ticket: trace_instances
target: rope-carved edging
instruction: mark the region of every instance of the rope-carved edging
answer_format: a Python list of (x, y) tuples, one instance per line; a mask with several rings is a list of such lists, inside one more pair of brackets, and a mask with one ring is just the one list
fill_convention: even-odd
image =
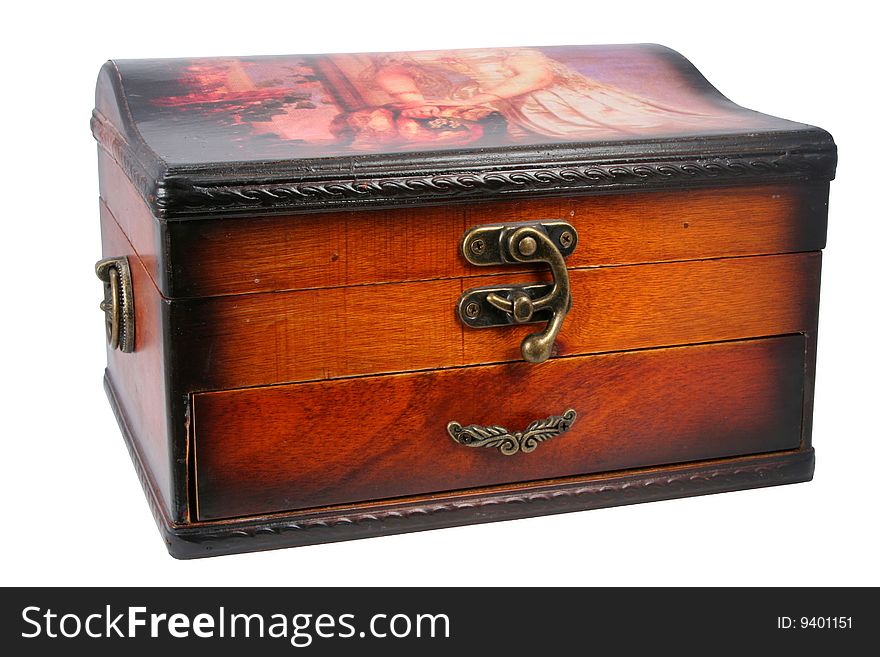
[(159, 199), (158, 204), (163, 210), (184, 213), (195, 211), (207, 213), (273, 207), (297, 208), (342, 206), (353, 202), (390, 203), (404, 199), (434, 200), (463, 196), (497, 196), (528, 192), (543, 193), (560, 190), (620, 187), (649, 187), (662, 185), (673, 179), (684, 185), (731, 178), (829, 177), (834, 158), (824, 154), (798, 155), (778, 154), (767, 158), (724, 158), (674, 162), (572, 166), (456, 174), (444, 174), (346, 181), (272, 183), (261, 185), (179, 185), (179, 189)]
[(94, 110), (91, 121), (91, 130), (98, 143), (123, 170), (126, 175), (143, 198), (150, 204), (157, 204), (157, 183), (146, 171), (143, 165), (132, 153), (131, 147), (126, 140), (103, 114)]
[(250, 182), (206, 182), (170, 172), (156, 179), (150, 175), (134, 149), (107, 118), (96, 110), (93, 114), (92, 129), (95, 138), (120, 166), (158, 217), (163, 219), (233, 212), (332, 209), (354, 204), (391, 206), (398, 203), (433, 202), (458, 198), (495, 198), (507, 195), (551, 193), (555, 191), (621, 188), (651, 189), (671, 185), (717, 184), (727, 180), (832, 179), (836, 163), (836, 150), (832, 144), (807, 152), (778, 151), (758, 154), (668, 159), (654, 158), (644, 161), (549, 165), (545, 164), (481, 171), (427, 173), (422, 175), (399, 174), (361, 178), (357, 172), (344, 167), (330, 180), (283, 180), (259, 184)]
[[(573, 487), (508, 495), (498, 494), (473, 500), (433, 503), (376, 512), (351, 513), (327, 518), (301, 519), (293, 521), (276, 521), (250, 527), (200, 527), (181, 537), (188, 542), (199, 543), (225, 540), (231, 538), (252, 538), (318, 529), (330, 529), (343, 525), (349, 526), (375, 522), (381, 523), (393, 520), (404, 520), (417, 516), (429, 516), (442, 513), (480, 509), (485, 507), (548, 502), (562, 498), (579, 498), (583, 497), (614, 498), (615, 506), (637, 500), (645, 501), (668, 498), (681, 494), (719, 491), (733, 485), (744, 488), (757, 483), (768, 485), (790, 480), (789, 470), (803, 468), (802, 462), (782, 461), (777, 463), (766, 463), (691, 473), (674, 474), (646, 479), (633, 477), (619, 481), (604, 481)], [(583, 509), (598, 508), (604, 503), (582, 505)]]
[[(502, 509), (539, 503), (551, 504), (558, 500), (572, 500), (566, 510), (584, 510), (608, 506), (785, 483), (808, 480), (813, 457), (812, 450), (743, 463), (688, 468), (672, 473), (623, 475), (616, 479), (593, 480), (580, 484), (511, 493), (487, 493), (457, 500), (412, 502), (408, 505), (371, 511), (343, 510), (325, 513), (318, 517), (254, 521), (248, 525), (201, 525), (173, 527), (136, 449), (128, 424), (120, 408), (111, 382), (105, 374), (105, 388), (154, 518), (173, 552), (182, 551), (187, 556), (198, 556), (203, 549), (211, 550), (210, 544), (232, 540), (280, 537), (286, 534), (362, 525), (404, 523), (408, 520), (458, 512), (478, 512), (489, 507), (497, 507), (500, 511), (498, 519), (521, 517), (522, 513), (511, 509), (506, 515)], [(173, 543), (187, 543), (190, 547), (175, 547)], [(249, 549), (244, 546), (229, 550), (233, 552)], [(321, 542), (309, 538), (308, 543)]]

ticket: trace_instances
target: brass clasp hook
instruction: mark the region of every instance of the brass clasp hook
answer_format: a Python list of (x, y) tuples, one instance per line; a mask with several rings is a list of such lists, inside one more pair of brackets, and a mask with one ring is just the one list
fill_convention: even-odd
[(464, 257), (472, 264), (481, 266), (541, 262), (548, 262), (553, 278), (553, 284), (518, 285), (503, 287), (485, 287), (470, 289), (463, 294), (458, 303), (458, 315), (466, 326), (480, 328), (547, 321), (545, 331), (528, 335), (521, 344), (521, 353), (526, 362), (541, 363), (549, 358), (554, 342), (571, 307), (571, 294), (568, 274), (564, 259), (573, 252), (577, 244), (577, 232), (569, 223), (558, 221), (549, 222), (509, 224), (475, 227), (466, 232), (461, 246)]

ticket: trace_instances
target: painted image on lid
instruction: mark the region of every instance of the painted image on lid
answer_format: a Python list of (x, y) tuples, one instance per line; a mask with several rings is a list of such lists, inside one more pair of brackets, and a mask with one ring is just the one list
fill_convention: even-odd
[[(167, 89), (130, 99), (139, 128), (158, 149), (172, 155), (186, 147), (215, 151), (214, 158), (248, 159), (259, 156), (315, 157), (346, 154), (486, 147), (663, 137), (757, 128), (776, 120), (735, 106), (709, 89), (695, 73), (684, 72), (666, 53), (655, 48), (611, 47), (493, 49), (344, 55), (188, 60), (168, 60)], [(169, 122), (185, 134), (169, 135)]]

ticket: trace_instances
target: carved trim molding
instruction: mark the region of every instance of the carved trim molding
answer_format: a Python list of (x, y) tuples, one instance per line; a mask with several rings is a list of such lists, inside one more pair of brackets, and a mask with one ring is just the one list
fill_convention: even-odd
[(274, 182), (260, 185), (187, 184), (172, 179), (173, 192), (169, 191), (156, 203), (161, 215), (211, 214), (246, 211), (323, 209), (342, 208), (351, 204), (392, 205), (415, 200), (427, 203), (459, 198), (495, 198), (515, 194), (545, 194), (557, 192), (622, 188), (656, 189), (669, 185), (682, 186), (726, 183), (730, 180), (804, 178), (832, 178), (836, 157), (829, 153), (797, 154), (784, 153), (761, 157), (717, 158), (694, 160), (531, 168), (455, 174), (449, 173), (419, 176), (403, 176), (352, 181), (339, 180), (299, 182), (295, 181)]
[[(631, 475), (601, 478), (578, 485), (571, 485), (507, 494), (491, 493), (471, 499), (417, 504), (384, 510), (345, 513), (321, 518), (308, 518), (286, 521), (266, 521), (257, 525), (234, 527), (206, 526), (195, 528), (198, 532), (186, 536), (186, 541), (197, 542), (215, 541), (235, 537), (245, 538), (305, 531), (311, 529), (378, 522), (466, 510), (477, 510), (488, 506), (519, 505), (543, 502), (548, 503), (565, 498), (593, 498), (592, 502), (580, 504), (564, 510), (589, 509), (662, 499), (783, 483), (790, 480), (790, 472), (802, 470), (805, 462), (813, 457), (811, 452), (808, 457), (770, 462), (762, 461), (752, 464), (706, 466), (675, 473), (644, 475)], [(521, 517), (528, 514), (520, 512), (515, 515)]]
[[(655, 189), (794, 179), (832, 180), (836, 164), (836, 148), (831, 142), (794, 148), (781, 144), (775, 149), (729, 155), (689, 155), (636, 157), (610, 156), (605, 160), (576, 163), (578, 150), (570, 150), (567, 162), (556, 164), (540, 161), (530, 164), (488, 166), (482, 157), (458, 154), (458, 165), (429, 160), (422, 167), (427, 173), (399, 171), (400, 163), (375, 164), (370, 172), (352, 169), (351, 165), (334, 159), (322, 165), (326, 174), (310, 169), (308, 176), (290, 177), (271, 171), (269, 162), (258, 174), (226, 173), (219, 179), (215, 171), (203, 173), (169, 169), (139, 142), (132, 145), (102, 113), (94, 110), (91, 128), (96, 139), (121, 167), (159, 219), (173, 220), (230, 214), (266, 214), (338, 209), (354, 206), (391, 207), (398, 205), (427, 204), (473, 199), (490, 200), (512, 195), (534, 196), (620, 189)], [(726, 138), (725, 151), (740, 149), (735, 139)]]
[(154, 176), (150, 175), (139, 159), (135, 156), (131, 147), (126, 139), (106, 117), (97, 110), (94, 109), (90, 123), (93, 135), (99, 144), (123, 170), (147, 204), (154, 208), (157, 203), (157, 186)]
[(443, 498), (432, 497), (405, 502), (379, 502), (350, 507), (251, 519), (177, 525), (171, 523), (150, 475), (145, 469), (109, 379), (105, 373), (105, 388), (155, 520), (172, 555), (181, 558), (193, 558), (271, 548), (304, 545), (467, 524), (476, 521), (515, 519), (546, 513), (584, 510), (806, 481), (812, 478), (814, 454), (812, 449), (794, 452), (654, 470), (591, 476), (526, 487), (513, 491), (495, 491), (463, 492)]

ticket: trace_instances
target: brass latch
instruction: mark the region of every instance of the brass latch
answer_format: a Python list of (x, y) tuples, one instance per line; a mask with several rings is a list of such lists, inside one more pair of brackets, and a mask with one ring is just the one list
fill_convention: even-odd
[(126, 353), (133, 352), (135, 344), (135, 321), (132, 282), (129, 264), (126, 257), (105, 258), (95, 264), (96, 275), (104, 284), (104, 299), (100, 304), (100, 309), (105, 312), (107, 342), (111, 349), (117, 348)]
[(578, 237), (573, 225), (560, 221), (547, 221), (480, 226), (470, 229), (464, 235), (461, 246), (464, 257), (472, 264), (482, 266), (539, 262), (549, 263), (554, 283), (473, 288), (463, 293), (458, 303), (458, 314), (464, 324), (473, 328), (484, 328), (547, 321), (545, 331), (528, 335), (521, 343), (521, 353), (526, 362), (541, 363), (549, 358), (554, 343), (572, 303), (568, 274), (564, 260), (577, 247)]

